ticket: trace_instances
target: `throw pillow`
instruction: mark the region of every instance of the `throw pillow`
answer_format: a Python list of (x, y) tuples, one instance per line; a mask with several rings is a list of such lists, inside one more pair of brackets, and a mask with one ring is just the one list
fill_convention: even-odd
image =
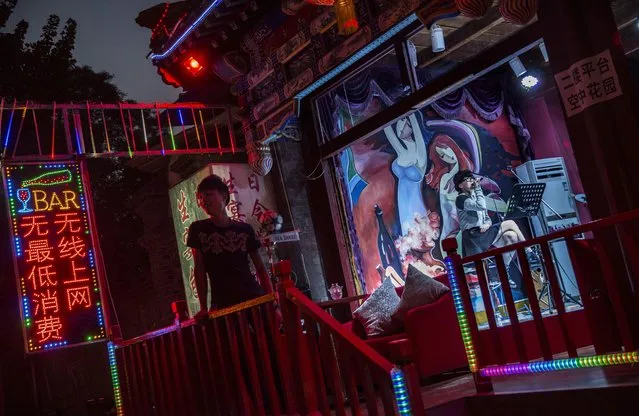
[(447, 286), (432, 278), (424, 274), (412, 265), (409, 265), (404, 288), (401, 299), (393, 318), (402, 322), (409, 310), (419, 306), (426, 305), (434, 302), (450, 290)]
[(382, 283), (366, 300), (360, 307), (355, 310), (353, 314), (356, 319), (358, 319), (365, 329), (367, 337), (373, 337), (382, 335), (392, 327), (392, 316), (400, 302), (400, 299), (396, 292), (391, 279), (387, 278)]

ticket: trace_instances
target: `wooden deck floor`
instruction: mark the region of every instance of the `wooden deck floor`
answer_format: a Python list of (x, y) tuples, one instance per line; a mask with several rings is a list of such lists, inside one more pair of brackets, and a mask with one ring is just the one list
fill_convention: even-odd
[[(590, 368), (568, 371), (551, 372), (542, 374), (527, 374), (507, 376), (493, 379), (494, 395), (556, 391), (577, 390), (612, 387), (629, 386), (639, 386), (639, 367), (622, 366), (602, 368)], [(426, 410), (461, 398), (477, 395), (471, 374), (467, 374), (451, 378), (447, 380), (422, 387), (422, 397)]]

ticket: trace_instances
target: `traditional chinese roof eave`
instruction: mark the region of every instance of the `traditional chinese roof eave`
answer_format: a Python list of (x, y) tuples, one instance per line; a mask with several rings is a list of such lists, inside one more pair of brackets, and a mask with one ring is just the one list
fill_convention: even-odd
[[(183, 35), (190, 26), (197, 22), (203, 11), (212, 4), (210, 0), (205, 0), (197, 9), (193, 8), (188, 12), (188, 18), (184, 19), (169, 38), (164, 40), (150, 55), (153, 65), (157, 67), (160, 75), (164, 83), (176, 87), (182, 87), (186, 92), (210, 86), (214, 84), (227, 88), (227, 92), (215, 98), (215, 104), (228, 103), (236, 104), (236, 99), (230, 96), (230, 88), (235, 80), (223, 79), (212, 72), (212, 60), (223, 56), (228, 53), (242, 54), (240, 45), (243, 35), (266, 13), (275, 7), (279, 7), (280, 0), (220, 0), (218, 7), (213, 8), (174, 48), (173, 46)], [(193, 76), (185, 71), (185, 63), (189, 58), (189, 53), (199, 54), (205, 63), (207, 71), (200, 76)], [(248, 57), (244, 58), (246, 69), (248, 70)], [(148, 9), (140, 14), (150, 13)], [(170, 49), (170, 53), (165, 53)]]
[(162, 66), (175, 59), (174, 55), (179, 55), (200, 39), (213, 40), (213, 43), (218, 43), (218, 48), (222, 46), (221, 40), (226, 40), (231, 33), (243, 32), (247, 28), (247, 24), (253, 23), (255, 19), (279, 4), (279, 0), (215, 0), (203, 2), (201, 6), (190, 11), (188, 16), (168, 39), (164, 40), (162, 46), (152, 51), (150, 56), (155, 66)]

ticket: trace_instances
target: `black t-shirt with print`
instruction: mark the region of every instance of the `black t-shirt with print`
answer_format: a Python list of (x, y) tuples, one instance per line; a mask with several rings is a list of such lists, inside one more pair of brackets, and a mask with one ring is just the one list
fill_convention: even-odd
[(232, 221), (230, 225), (223, 227), (216, 226), (211, 219), (197, 221), (191, 224), (187, 241), (188, 246), (199, 250), (202, 254), (206, 271), (208, 275), (211, 289), (211, 298), (213, 306), (220, 308), (229, 306), (261, 296), (266, 293), (256, 280), (249, 267), (248, 253), (256, 250), (261, 246), (250, 224)]

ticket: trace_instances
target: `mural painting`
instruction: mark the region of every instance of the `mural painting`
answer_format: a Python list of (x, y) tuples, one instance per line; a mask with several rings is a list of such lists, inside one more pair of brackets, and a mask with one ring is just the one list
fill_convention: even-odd
[(455, 119), (444, 119), (430, 108), (418, 111), (396, 121), (373, 136), (352, 146), (341, 154), (341, 165), (351, 210), (353, 223), (358, 241), (360, 256), (362, 285), (370, 292), (381, 284), (380, 270), (388, 272), (389, 266), (402, 279), (410, 263), (429, 276), (435, 276), (444, 272), (442, 241), (447, 238), (461, 238), (455, 203), (457, 193), (454, 189), (452, 178), (460, 170), (469, 169), (481, 178), (482, 187), (488, 198), (488, 207), (492, 217), (505, 212), (507, 200), (511, 195), (514, 182), (508, 168), (520, 162), (515, 134), (503, 112), (494, 121), (485, 121), (466, 103)]

